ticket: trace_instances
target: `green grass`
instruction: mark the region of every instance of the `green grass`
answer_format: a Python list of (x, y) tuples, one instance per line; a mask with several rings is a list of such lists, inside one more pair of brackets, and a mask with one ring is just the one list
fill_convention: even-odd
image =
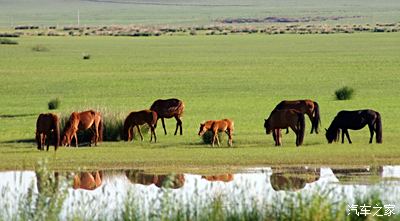
[[(328, 165), (399, 164), (400, 154), (398, 150), (400, 123), (397, 114), (400, 110), (400, 98), (398, 94), (400, 59), (400, 33), (364, 34), (311, 35), (291, 35), (269, 36), (264, 35), (155, 37), (142, 38), (114, 37), (21, 37), (17, 46), (2, 45), (0, 51), (0, 152), (1, 156), (0, 169), (32, 168), (38, 158), (48, 157), (51, 165), (58, 168), (87, 167), (93, 168), (116, 167), (135, 167), (155, 169), (162, 164), (165, 168), (194, 170), (202, 167), (210, 170), (215, 167), (234, 168), (241, 166), (286, 164), (291, 165), (307, 164)], [(63, 102), (57, 113), (69, 113), (73, 111), (94, 108), (127, 115), (131, 111), (149, 108), (153, 101), (159, 98), (177, 97), (185, 102), (185, 112), (183, 120), (184, 136), (173, 136), (175, 120), (166, 120), (169, 136), (164, 136), (160, 121), (157, 130), (158, 144), (149, 144), (147, 136), (144, 142), (124, 143), (104, 143), (97, 149), (61, 149), (57, 154), (38, 152), (31, 143), (14, 144), (15, 140), (34, 139), (36, 117), (42, 112), (47, 112), (47, 102), (56, 96)], [(327, 145), (323, 132), (318, 135), (309, 135), (310, 124), (307, 120), (305, 146), (295, 149), (293, 132), (283, 136), (283, 148), (274, 148), (272, 138), (266, 135), (263, 127), (264, 119), (280, 100), (307, 98), (316, 100), (321, 107), (322, 128), (327, 128), (338, 110), (370, 108), (380, 111), (383, 121), (383, 145), (368, 145), (369, 133), (367, 128), (360, 131), (350, 131), (354, 145)], [(200, 123), (204, 120), (230, 118), (235, 121), (234, 148), (227, 148), (226, 142), (218, 149), (203, 145), (197, 134)], [(335, 101), (334, 91), (345, 84), (357, 90), (357, 96), (347, 101)], [(36, 45), (42, 45), (50, 50), (44, 53), (37, 53), (30, 49)], [(92, 54), (91, 60), (82, 60), (82, 52)]]
[[(354, 0), (350, 2), (346, 0), (339, 0), (335, 1), (323, 0), (284, 1), (264, 0), (252, 0), (248, 1), (232, 0), (187, 0), (183, 1), (173, 0), (134, 1), (126, 0), (100, 1), (102, 2), (90, 1), (33, 0), (18, 1), (8, 0), (2, 0), (0, 10), (0, 27), (8, 27), (18, 25), (76, 25), (78, 10), (80, 11), (80, 25), (138, 24), (153, 25), (163, 24), (172, 25), (203, 25), (214, 24), (216, 19), (227, 18), (263, 18), (271, 16), (277, 16), (294, 18), (324, 16), (362, 16), (358, 18), (352, 18), (335, 21), (325, 21), (329, 23), (345, 23), (349, 24), (360, 23), (398, 22), (398, 15), (400, 11), (400, 3), (396, 0)], [(139, 4), (147, 1), (148, 4)]]

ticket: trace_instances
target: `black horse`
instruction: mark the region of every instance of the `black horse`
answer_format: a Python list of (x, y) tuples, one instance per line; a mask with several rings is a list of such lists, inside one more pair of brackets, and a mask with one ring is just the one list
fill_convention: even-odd
[(329, 127), (326, 131), (326, 136), (328, 143), (332, 143), (334, 141), (338, 141), (339, 137), (339, 131), (342, 130), (342, 143), (344, 143), (344, 135), (346, 135), (349, 143), (352, 143), (349, 136), (348, 129), (359, 130), (363, 128), (368, 125), (370, 132), (370, 139), (369, 143), (372, 143), (374, 132), (376, 133), (376, 143), (382, 143), (382, 126), (380, 113), (370, 109), (365, 110), (347, 111), (340, 111), (334, 119)]

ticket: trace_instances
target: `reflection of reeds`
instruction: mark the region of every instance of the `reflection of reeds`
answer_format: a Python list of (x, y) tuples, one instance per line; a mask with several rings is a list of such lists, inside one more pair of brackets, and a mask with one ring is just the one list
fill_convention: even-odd
[[(94, 194), (87, 197), (75, 197), (75, 201), (69, 206), (65, 205), (68, 183), (64, 177), (48, 170), (46, 161), (38, 164), (36, 172), (37, 183), (32, 183), (27, 194), (18, 196), (18, 209), (10, 214), (8, 208), (0, 208), (0, 220), (128, 220), (375, 220), (372, 214), (366, 217), (360, 217), (352, 213), (348, 216), (348, 204), (363, 205), (385, 205), (377, 192), (371, 193), (363, 197), (357, 192), (354, 202), (346, 202), (348, 196), (343, 192), (341, 196), (332, 190), (319, 190), (312, 192), (287, 192), (283, 195), (278, 194), (273, 197), (267, 197), (270, 192), (266, 192), (266, 196), (249, 196), (247, 191), (257, 187), (249, 183), (245, 183), (248, 188), (235, 189), (231, 192), (218, 193), (209, 197), (198, 197), (208, 193), (200, 192), (196, 184), (193, 197), (178, 195), (174, 190), (167, 188), (158, 188), (153, 196), (146, 198), (141, 194), (140, 188), (128, 191), (126, 196), (113, 196), (103, 188), (102, 193), (105, 200), (97, 199)], [(383, 220), (395, 220), (400, 217), (392, 216), (383, 216)], [(110, 206), (109, 199), (123, 199), (117, 200), (115, 206)], [(82, 192), (73, 191), (71, 195), (83, 196)], [(3, 189), (0, 196), (4, 197), (5, 193)], [(34, 191), (37, 184), (38, 191)]]

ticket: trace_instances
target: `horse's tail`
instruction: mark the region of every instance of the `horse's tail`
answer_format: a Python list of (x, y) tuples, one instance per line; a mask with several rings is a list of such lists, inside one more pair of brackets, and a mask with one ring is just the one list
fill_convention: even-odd
[(377, 117), (376, 120), (375, 124), (376, 136), (376, 142), (378, 143), (382, 143), (382, 126), (381, 117), (379, 112), (376, 112)]
[(303, 144), (304, 137), (305, 131), (305, 118), (303, 113), (297, 113), (298, 117), (298, 123), (297, 121), (298, 127), (299, 128), (297, 133), (298, 139), (297, 137), (298, 141), (297, 147), (298, 146), (299, 146)]
[(59, 145), (60, 145), (60, 125), (59, 118), (56, 116), (54, 116), (53, 121), (54, 125), (53, 140), (55, 148), (55, 152), (57, 150)]
[(314, 102), (314, 108), (313, 112), (314, 112), (313, 114), (314, 116), (312, 124), (313, 128), (318, 135), (319, 129), (319, 127), (321, 123), (320, 116), (319, 106), (317, 102), (314, 101), (313, 104)]

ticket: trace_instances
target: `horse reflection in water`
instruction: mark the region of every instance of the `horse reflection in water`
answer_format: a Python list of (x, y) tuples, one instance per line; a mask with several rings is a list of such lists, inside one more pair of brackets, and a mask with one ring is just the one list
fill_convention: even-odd
[(340, 183), (345, 184), (364, 184), (368, 185), (381, 182), (380, 181), (383, 176), (383, 169), (382, 165), (377, 167), (373, 167), (369, 168), (370, 167), (362, 168), (332, 168), (332, 171), (337, 179), (338, 179)]
[(183, 187), (185, 180), (185, 178), (183, 174), (166, 174), (162, 175), (150, 174), (144, 173), (144, 171), (138, 170), (126, 170), (125, 172), (126, 176), (130, 181), (131, 183), (136, 184), (149, 185), (153, 184), (158, 187), (161, 188), (161, 187), (168, 188), (177, 189)]
[(273, 173), (270, 178), (270, 182), (273, 189), (276, 191), (284, 190), (285, 191), (296, 191), (304, 188), (307, 183), (311, 183), (317, 181), (320, 177), (320, 169), (310, 169), (302, 167), (300, 168), (283, 168), (285, 169), (277, 168), (272, 168)]
[(201, 178), (211, 182), (218, 181), (229, 182), (233, 180), (234, 179), (234, 175), (232, 174), (223, 174), (221, 175), (214, 175), (202, 176)]
[(101, 171), (98, 171), (94, 172), (82, 172), (78, 174), (76, 174), (73, 178), (73, 189), (78, 189), (93, 190), (101, 186), (103, 177), (103, 173)]

